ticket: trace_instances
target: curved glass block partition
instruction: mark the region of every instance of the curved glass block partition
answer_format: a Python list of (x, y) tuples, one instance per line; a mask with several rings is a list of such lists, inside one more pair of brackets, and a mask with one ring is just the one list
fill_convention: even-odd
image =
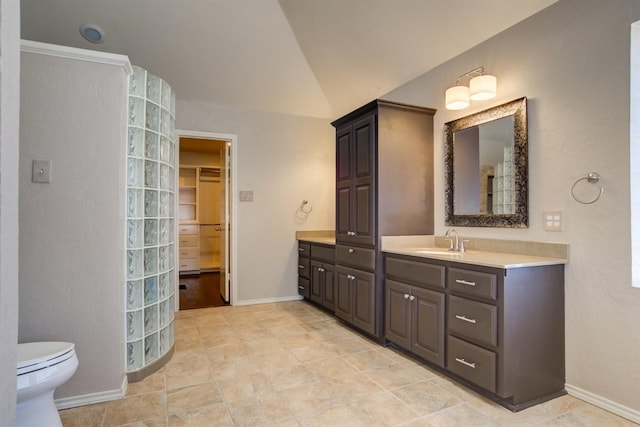
[(175, 94), (166, 82), (135, 65), (129, 83), (128, 139), (127, 152), (127, 224), (126, 239), (127, 243), (126, 318), (126, 369), (128, 373), (138, 371), (161, 358), (172, 348), (174, 342), (175, 266)]

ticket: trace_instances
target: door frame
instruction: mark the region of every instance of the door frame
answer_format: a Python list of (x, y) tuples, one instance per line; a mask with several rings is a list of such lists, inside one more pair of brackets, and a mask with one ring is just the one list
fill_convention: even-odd
[[(236, 281), (238, 268), (237, 243), (237, 223), (238, 201), (235, 195), (235, 188), (237, 181), (238, 170), (237, 168), (238, 136), (235, 134), (196, 131), (176, 129), (176, 171), (179, 167), (179, 142), (181, 137), (195, 138), (199, 139), (225, 141), (230, 144), (231, 161), (230, 162), (231, 173), (230, 174), (229, 197), (231, 205), (230, 209), (229, 220), (231, 224), (229, 239), (230, 248), (229, 252), (230, 264), (230, 268), (228, 272), (230, 285), (230, 299), (229, 304), (234, 306), (237, 299)], [(175, 288), (176, 302), (175, 311), (179, 311), (179, 272), (177, 268), (174, 275), (176, 275)], [(178, 198), (176, 197), (175, 204), (175, 212), (178, 212)], [(178, 259), (178, 248), (176, 244), (175, 252), (175, 259)], [(178, 227), (176, 227), (175, 241), (178, 242)], [(176, 174), (176, 188), (178, 188), (178, 174)]]

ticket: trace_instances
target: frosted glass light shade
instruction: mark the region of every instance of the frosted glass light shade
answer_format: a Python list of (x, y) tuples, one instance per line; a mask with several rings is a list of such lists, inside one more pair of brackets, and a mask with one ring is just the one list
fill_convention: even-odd
[(465, 86), (455, 86), (446, 90), (445, 95), (445, 99), (446, 109), (451, 110), (460, 110), (466, 108), (470, 105), (469, 88)]
[(469, 89), (470, 99), (476, 101), (481, 100), (485, 100), (493, 98), (496, 96), (497, 80), (495, 76), (491, 75), (483, 75), (472, 78), (469, 83)]

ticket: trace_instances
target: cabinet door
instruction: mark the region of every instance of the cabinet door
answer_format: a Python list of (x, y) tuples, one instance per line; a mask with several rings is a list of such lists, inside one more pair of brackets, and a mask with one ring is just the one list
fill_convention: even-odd
[(336, 133), (336, 237), (338, 241), (371, 245), (375, 244), (375, 124), (376, 116), (374, 112), (348, 125), (339, 128)]
[(445, 337), (444, 333), (445, 299), (444, 293), (413, 287), (412, 292), (413, 297), (411, 315), (412, 319), (411, 323), (413, 327), (412, 334), (412, 351), (417, 355), (440, 366), (444, 366), (444, 343)]
[(311, 300), (320, 304), (322, 303), (322, 288), (323, 272), (322, 263), (312, 260), (310, 264), (311, 266), (311, 272), (310, 295)]
[(411, 302), (409, 298), (411, 294), (411, 286), (390, 280), (385, 280), (385, 338), (393, 342), (399, 346), (409, 350), (411, 349)]
[(352, 193), (351, 189), (352, 185), (352, 125), (347, 125), (336, 130), (336, 239), (342, 241), (351, 241), (351, 228), (352, 224), (351, 217), (351, 203)]
[(331, 310), (335, 310), (335, 279), (334, 266), (329, 264), (323, 264), (324, 271), (323, 290), (323, 305), (327, 308)]
[(335, 273), (335, 315), (345, 321), (352, 322), (352, 305), (353, 295), (351, 290), (352, 288), (352, 281), (356, 279), (351, 273), (351, 269), (340, 266), (336, 266)]
[(352, 270), (352, 277), (355, 278), (351, 280), (353, 297), (353, 317), (352, 324), (366, 332), (372, 334), (376, 334), (375, 322), (376, 318), (375, 307), (375, 276), (373, 273), (357, 270)]
[(373, 113), (353, 123), (353, 134), (352, 153), (353, 163), (351, 199), (351, 229), (355, 234), (351, 240), (355, 243), (375, 245), (375, 194), (375, 146), (376, 136), (375, 125), (376, 115)]

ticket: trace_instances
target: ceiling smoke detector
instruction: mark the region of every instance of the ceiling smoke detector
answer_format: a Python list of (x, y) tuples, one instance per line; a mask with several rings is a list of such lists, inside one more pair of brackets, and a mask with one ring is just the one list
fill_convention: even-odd
[(81, 25), (79, 29), (80, 33), (84, 39), (92, 43), (98, 44), (104, 42), (104, 34), (103, 30), (99, 27), (95, 25), (91, 24), (85, 24)]

